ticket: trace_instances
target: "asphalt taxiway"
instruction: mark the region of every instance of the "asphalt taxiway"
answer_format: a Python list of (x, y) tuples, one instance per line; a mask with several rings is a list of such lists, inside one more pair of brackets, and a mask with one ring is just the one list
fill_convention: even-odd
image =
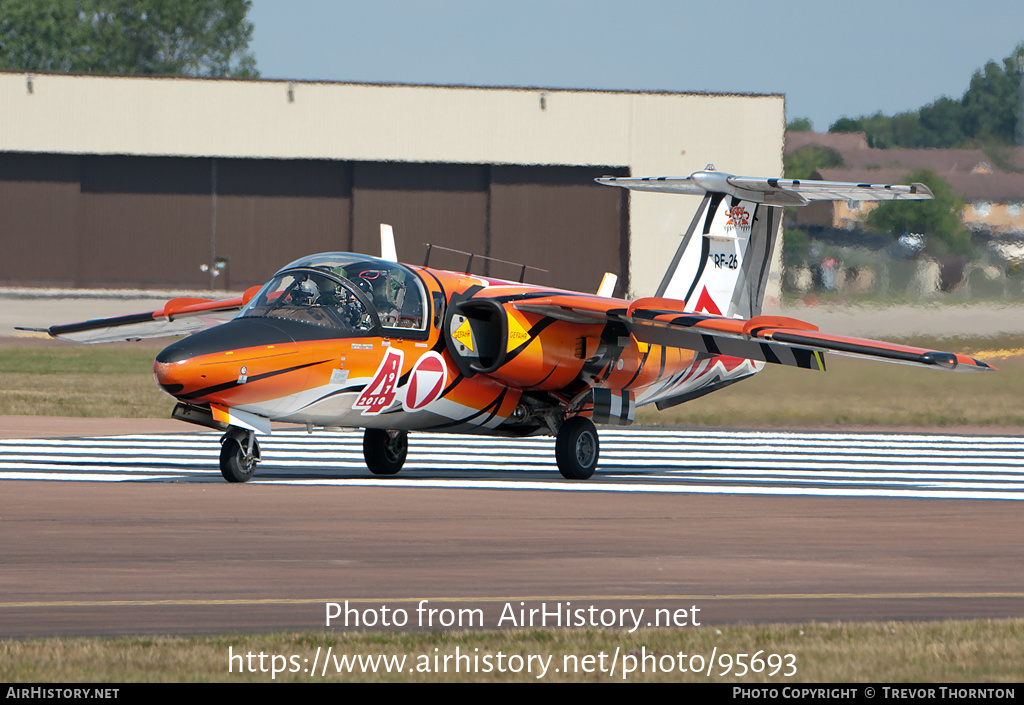
[[(1019, 501), (786, 495), (697, 494), (686, 492), (577, 491), (412, 485), (254, 483), (232, 486), (207, 475), (118, 481), (4, 480), (0, 515), (5, 539), (0, 576), (0, 636), (99, 634), (186, 634), (285, 629), (323, 630), (327, 602), (345, 603), (364, 612), (403, 609), (415, 619), (417, 606), (480, 608), (486, 627), (494, 627), (506, 605), (528, 608), (570, 602), (574, 607), (697, 610), (701, 626), (739, 622), (936, 619), (1021, 616), (1024, 606), (1024, 522)], [(160, 429), (109, 422), (110, 433), (156, 433)], [(4, 425), (6, 437), (53, 435)], [(439, 628), (453, 625), (412, 623), (405, 627)]]

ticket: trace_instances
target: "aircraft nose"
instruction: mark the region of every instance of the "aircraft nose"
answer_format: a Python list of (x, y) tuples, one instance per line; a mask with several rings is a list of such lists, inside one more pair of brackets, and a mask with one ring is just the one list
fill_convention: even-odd
[(153, 371), (158, 385), (170, 395), (179, 397), (210, 385), (207, 369), (212, 361), (220, 359), (234, 351), (250, 348), (273, 346), (278, 348), (295, 344), (295, 337), (282, 327), (267, 319), (255, 318), (243, 318), (229, 321), (213, 328), (198, 332), (169, 345), (156, 356)]
[(185, 382), (194, 377), (187, 368), (191, 367), (187, 360), (174, 363), (161, 362), (158, 358), (154, 363), (153, 371), (157, 384), (168, 394), (175, 396), (185, 390)]

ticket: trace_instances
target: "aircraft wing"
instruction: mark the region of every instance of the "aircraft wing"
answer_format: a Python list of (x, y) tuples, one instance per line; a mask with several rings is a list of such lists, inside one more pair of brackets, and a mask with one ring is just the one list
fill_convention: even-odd
[(824, 370), (823, 352), (883, 361), (960, 371), (975, 371), (996, 369), (985, 363), (965, 355), (900, 345), (879, 341), (822, 333), (812, 324), (788, 317), (764, 315), (744, 320), (683, 311), (681, 302), (669, 299), (648, 298), (635, 301), (627, 311), (624, 322), (638, 341), (694, 350), (711, 354), (724, 355), (812, 369)]
[(52, 337), (85, 343), (117, 342), (188, 334), (223, 323), (231, 317), (224, 314), (238, 310), (258, 291), (259, 287), (253, 287), (241, 297), (223, 300), (215, 300), (196, 298), (176, 298), (168, 301), (161, 310), (52, 326), (48, 328), (33, 328), (19, 327), (18, 330), (28, 330), (47, 333)]
[(516, 309), (576, 323), (595, 323), (618, 321), (640, 342), (679, 348), (715, 355), (721, 355), (825, 371), (824, 352), (881, 361), (960, 371), (995, 370), (990, 365), (965, 355), (925, 349), (879, 341), (822, 333), (812, 324), (788, 317), (765, 315), (744, 320), (686, 311), (683, 303), (677, 300), (653, 297), (640, 299), (627, 306), (626, 302), (594, 296), (554, 295), (514, 303)]

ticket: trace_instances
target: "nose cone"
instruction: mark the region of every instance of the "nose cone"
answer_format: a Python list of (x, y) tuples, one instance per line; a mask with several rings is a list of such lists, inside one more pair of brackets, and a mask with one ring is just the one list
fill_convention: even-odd
[(184, 400), (198, 401), (206, 390), (221, 388), (231, 380), (217, 378), (225, 375), (238, 377), (238, 370), (224, 365), (230, 353), (250, 348), (295, 345), (294, 331), (289, 331), (289, 322), (260, 318), (242, 318), (232, 320), (215, 327), (194, 334), (172, 344), (158, 354), (154, 363), (154, 375), (159, 386), (168, 394)]
[(162, 363), (155, 360), (153, 371), (156, 380), (161, 389), (172, 396), (176, 396), (182, 392), (185, 388), (184, 381), (191, 377), (189, 370), (185, 369), (188, 365), (187, 364)]

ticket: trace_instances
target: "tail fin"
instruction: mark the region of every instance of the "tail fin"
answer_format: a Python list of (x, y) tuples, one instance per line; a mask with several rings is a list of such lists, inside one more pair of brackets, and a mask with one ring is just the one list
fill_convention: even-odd
[(682, 300), (688, 310), (732, 317), (748, 318), (759, 315), (767, 281), (768, 271), (780, 220), (781, 208), (748, 201), (721, 193), (707, 193), (657, 291), (657, 296)]
[(784, 206), (802, 206), (813, 200), (875, 200), (932, 198), (931, 192), (923, 184), (901, 185), (878, 185), (817, 181), (802, 181), (749, 177), (738, 177), (715, 171), (712, 164), (705, 169), (686, 177), (632, 178), (602, 177), (597, 182), (636, 190), (695, 195), (703, 195), (703, 199), (656, 293), (658, 297), (671, 298), (683, 301), (687, 310), (738, 318), (749, 318), (760, 315), (772, 256)]

